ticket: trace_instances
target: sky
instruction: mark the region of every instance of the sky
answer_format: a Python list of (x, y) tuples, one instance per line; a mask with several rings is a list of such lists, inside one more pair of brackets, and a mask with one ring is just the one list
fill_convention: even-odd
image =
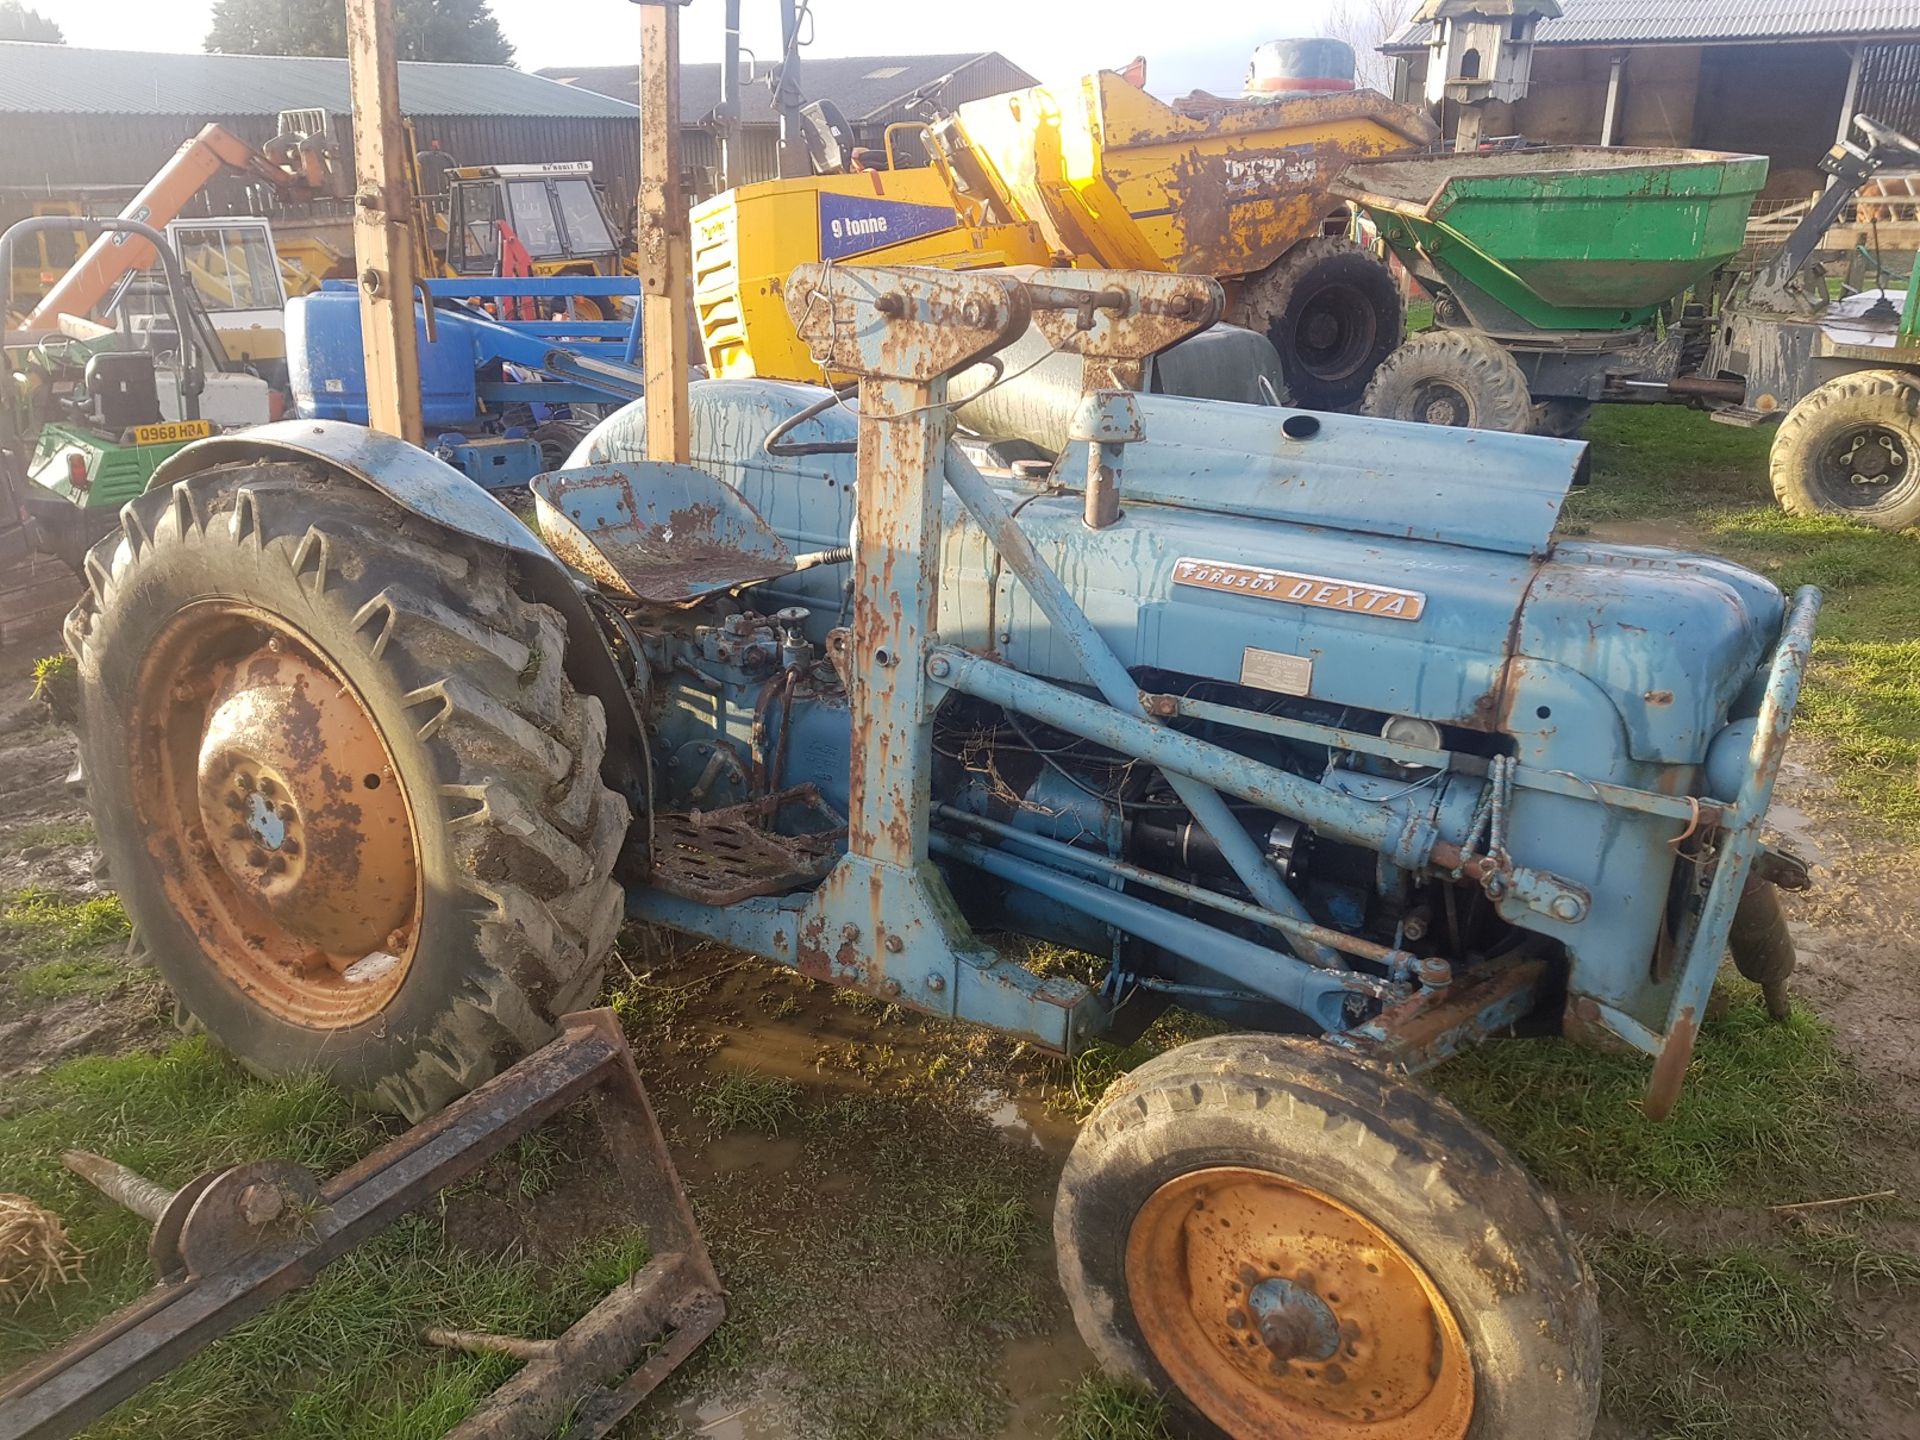
[[(1043, 80), (1058, 81), (1148, 55), (1150, 89), (1167, 96), (1203, 88), (1225, 93), (1237, 91), (1253, 46), (1266, 39), (1317, 33), (1332, 0), (1292, 0), (1255, 4), (1242, 0), (1045, 0), (816, 0), (815, 55), (834, 56), (996, 50)], [(637, 61), (637, 13), (628, 0), (494, 0), (494, 9), (524, 68)], [(29, 5), (58, 22), (73, 45), (146, 50), (199, 50), (212, 0), (26, 0)], [(720, 59), (722, 0), (694, 0), (682, 16), (683, 56), (692, 62)], [(778, 58), (778, 0), (743, 0), (743, 43), (763, 60)]]

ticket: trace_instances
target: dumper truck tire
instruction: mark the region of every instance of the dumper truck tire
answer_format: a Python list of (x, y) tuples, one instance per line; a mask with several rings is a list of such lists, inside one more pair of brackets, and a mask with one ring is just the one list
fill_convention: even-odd
[(1360, 410), (1366, 415), (1417, 423), (1527, 433), (1535, 424), (1534, 406), (1525, 375), (1509, 354), (1493, 340), (1473, 332), (1437, 330), (1416, 334), (1384, 361), (1374, 376)]
[(1360, 403), (1376, 369), (1400, 341), (1405, 313), (1397, 282), (1388, 266), (1371, 251), (1345, 238), (1322, 236), (1301, 243), (1246, 284), (1230, 319), (1267, 336), (1278, 352), (1292, 403), (1304, 408), (1329, 411), (1351, 410)]
[(1120, 1079), (1085, 1124), (1063, 1172), (1054, 1217), (1060, 1277), (1081, 1333), (1106, 1370), (1165, 1392), (1230, 1440), (1349, 1440), (1385, 1436), (1424, 1440), (1586, 1440), (1596, 1421), (1601, 1371), (1600, 1321), (1591, 1281), (1552, 1202), (1512, 1157), (1447, 1101), (1378, 1067), (1294, 1037), (1229, 1034), (1177, 1048)]
[(1777, 500), (1787, 512), (1803, 515), (1835, 515), (1893, 531), (1920, 524), (1920, 387), (1905, 371), (1875, 370), (1852, 373), (1824, 383), (1800, 400), (1781, 423), (1770, 451), (1770, 479)]
[(67, 640), (79, 663), (81, 751), (100, 842), (139, 937), (185, 1013), (256, 1074), (323, 1071), (356, 1097), (414, 1119), (434, 1111), (551, 1037), (556, 1016), (593, 1000), (622, 917), (622, 894), (610, 876), (631, 822), (627, 803), (600, 778), (608, 731), (600, 699), (575, 692), (564, 671), (567, 632), (560, 614), (525, 597), (510, 560), (405, 513), (381, 496), (304, 462), (216, 467), (134, 501), (86, 563), (88, 590), (68, 621)]

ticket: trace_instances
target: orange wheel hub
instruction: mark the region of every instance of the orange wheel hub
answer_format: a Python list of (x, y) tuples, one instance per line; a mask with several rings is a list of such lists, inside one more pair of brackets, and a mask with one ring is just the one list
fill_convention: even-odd
[(385, 741), (362, 699), (311, 643), (278, 622), (237, 606), (208, 602), (186, 609), (163, 634), (143, 669), (132, 754), (149, 845), (173, 905), (224, 977), (277, 1017), (314, 1028), (338, 1028), (371, 1019), (396, 993), (411, 961), (423, 891), (409, 803)]
[(1199, 1410), (1239, 1440), (1284, 1436), (1307, 1440), (1462, 1440), (1472, 1419), (1474, 1392), (1470, 1359), (1456, 1318), (1423, 1269), (1389, 1236), (1349, 1207), (1264, 1169), (1228, 1166), (1194, 1171), (1166, 1183), (1141, 1207), (1128, 1236), (1126, 1268), (1132, 1308), (1146, 1340), (1169, 1377)]

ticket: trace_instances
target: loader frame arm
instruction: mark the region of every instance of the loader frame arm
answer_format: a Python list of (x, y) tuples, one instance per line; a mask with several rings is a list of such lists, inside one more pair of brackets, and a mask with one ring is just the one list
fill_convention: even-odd
[[(289, 199), (307, 199), (324, 189), (325, 167), (295, 149), (279, 161), (218, 124), (209, 124), (180, 148), (122, 211), (119, 218), (163, 231), (214, 178), (231, 173), (271, 185)], [(155, 246), (141, 235), (119, 232), (101, 234), (32, 311), (25, 328), (50, 328), (63, 313), (87, 318), (122, 278), (154, 263)]]

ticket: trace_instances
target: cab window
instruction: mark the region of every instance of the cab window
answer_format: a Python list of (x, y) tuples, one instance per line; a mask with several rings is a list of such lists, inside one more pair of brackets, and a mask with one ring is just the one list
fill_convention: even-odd
[(564, 245), (546, 183), (542, 180), (510, 181), (508, 186), (511, 220), (515, 233), (533, 259), (552, 259), (564, 255)]
[(491, 182), (481, 183), (456, 183), (452, 188), (450, 208), (450, 244), (456, 251), (451, 263), (458, 274), (491, 274), (497, 269), (499, 204), (498, 187)]
[(583, 179), (560, 180), (555, 185), (570, 250), (574, 255), (592, 255), (614, 252), (615, 246), (610, 231), (590, 181)]

